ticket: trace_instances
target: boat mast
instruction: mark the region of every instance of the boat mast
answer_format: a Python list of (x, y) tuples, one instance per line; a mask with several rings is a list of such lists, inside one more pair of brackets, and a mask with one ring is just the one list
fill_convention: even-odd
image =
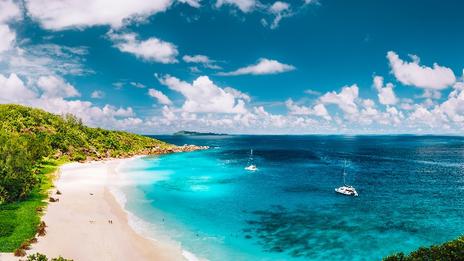
[(251, 149), (250, 152), (249, 160), (248, 161), (248, 165), (247, 163), (248, 166), (252, 164), (253, 158), (253, 149)]
[(346, 174), (346, 170), (345, 172), (346, 166), (346, 160), (344, 161), (343, 174), (343, 184), (346, 185), (346, 179), (345, 181)]

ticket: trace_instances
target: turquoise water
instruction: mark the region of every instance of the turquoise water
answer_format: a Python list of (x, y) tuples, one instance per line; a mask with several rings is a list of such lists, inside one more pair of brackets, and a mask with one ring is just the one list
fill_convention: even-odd
[[(135, 182), (124, 188), (127, 199), (126, 208), (145, 221), (155, 225), (157, 229), (147, 233), (163, 233), (180, 242), (185, 249), (200, 257), (216, 260), (378, 260), (387, 255), (399, 251), (411, 251), (420, 246), (443, 242), (464, 234), (464, 166), (462, 162), (464, 155), (464, 139), (456, 137), (393, 136), (230, 136), (188, 137), (162, 136), (163, 140), (180, 145), (185, 143), (211, 146), (210, 150), (151, 157), (146, 157), (131, 161), (121, 168), (121, 174)], [(343, 160), (347, 160), (347, 181), (357, 188), (360, 197), (355, 198), (335, 194), (334, 188), (341, 185)], [(244, 170), (250, 148), (254, 150), (257, 173)]]

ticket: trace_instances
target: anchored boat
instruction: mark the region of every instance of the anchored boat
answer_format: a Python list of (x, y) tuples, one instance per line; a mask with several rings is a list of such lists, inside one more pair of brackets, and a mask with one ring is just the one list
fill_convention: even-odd
[(245, 170), (252, 171), (257, 171), (258, 169), (253, 163), (253, 151), (251, 148), (250, 153), (250, 154), (248, 162), (246, 168), (245, 166)]
[(335, 189), (336, 192), (341, 194), (349, 196), (353, 196), (357, 197), (358, 195), (358, 194), (355, 188), (352, 186), (346, 184), (346, 170), (345, 172), (346, 166), (346, 159), (345, 162), (343, 170), (343, 183), (344, 185), (340, 187)]

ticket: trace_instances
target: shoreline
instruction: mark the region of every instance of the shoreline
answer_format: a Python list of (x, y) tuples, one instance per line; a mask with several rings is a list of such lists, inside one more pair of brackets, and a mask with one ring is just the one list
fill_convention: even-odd
[[(182, 249), (179, 243), (173, 241), (147, 237), (137, 232), (135, 228), (130, 225), (129, 215), (133, 215), (124, 208), (123, 202), (119, 202), (113, 190), (118, 181), (117, 167), (124, 162), (145, 156), (144, 154), (124, 159), (114, 159), (81, 163), (68, 163), (59, 168), (59, 177), (54, 181), (55, 187), (50, 191), (53, 198), (59, 198), (58, 202), (50, 202), (42, 219), (47, 225), (45, 237), (37, 237), (38, 242), (31, 245), (30, 249), (26, 251), (28, 255), (39, 252), (46, 255), (50, 258), (60, 256), (78, 261), (83, 260), (186, 260), (196, 260), (194, 255)], [(23, 259), (26, 257), (16, 257), (11, 253), (0, 253), (0, 260), (16, 260)], [(59, 190), (61, 195), (55, 194)]]

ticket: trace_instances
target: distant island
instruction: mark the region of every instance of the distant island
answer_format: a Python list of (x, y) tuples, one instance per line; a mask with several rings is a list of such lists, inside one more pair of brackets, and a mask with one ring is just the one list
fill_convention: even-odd
[(184, 130), (176, 132), (172, 135), (181, 136), (225, 136), (229, 134), (220, 133), (206, 132), (205, 132), (187, 131)]

